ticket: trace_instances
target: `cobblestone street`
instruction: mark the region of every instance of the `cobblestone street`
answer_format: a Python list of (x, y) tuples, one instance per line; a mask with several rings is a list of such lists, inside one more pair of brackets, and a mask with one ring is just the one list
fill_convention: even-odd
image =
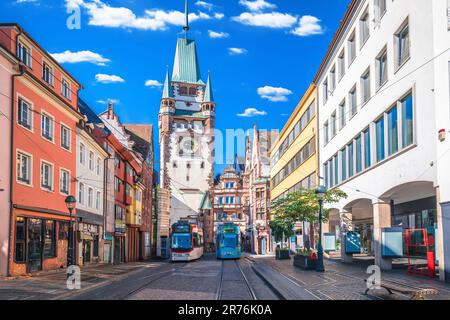
[[(326, 272), (320, 274), (315, 271), (304, 271), (292, 265), (292, 260), (275, 260), (273, 256), (255, 256), (245, 255), (239, 260), (218, 261), (212, 254), (203, 256), (200, 260), (188, 263), (172, 263), (165, 261), (156, 261), (126, 264), (114, 266), (104, 265), (82, 269), (80, 290), (67, 290), (66, 285), (66, 276), (64, 270), (27, 277), (0, 280), (0, 299), (13, 300), (21, 299), (32, 300), (48, 299), (69, 300), (200, 300), (336, 300), (406, 300), (410, 298), (405, 295), (399, 294), (389, 294), (383, 289), (370, 291), (369, 295), (364, 295), (366, 285), (364, 281), (369, 275), (365, 273), (365, 263), (345, 265), (336, 260), (325, 259)], [(394, 280), (400, 283), (412, 284), (418, 287), (438, 289), (438, 295), (429, 295), (427, 299), (450, 299), (450, 286), (434, 279), (407, 275), (405, 270), (397, 269), (382, 273), (382, 279)]]

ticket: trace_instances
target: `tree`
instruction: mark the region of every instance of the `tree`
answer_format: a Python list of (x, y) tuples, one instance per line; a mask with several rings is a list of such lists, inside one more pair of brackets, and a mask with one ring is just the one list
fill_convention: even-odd
[(276, 242), (280, 242), (283, 243), (284, 241), (284, 237), (289, 237), (293, 235), (293, 233), (294, 221), (290, 219), (280, 219), (277, 217), (273, 217), (275, 218), (271, 220), (269, 224), (270, 226), (271, 232)]
[[(271, 212), (275, 226), (283, 226), (292, 225), (291, 231), (295, 222), (310, 222), (312, 225), (318, 221), (319, 203), (319, 199), (314, 189), (302, 189), (302, 190), (289, 193), (286, 196), (276, 200), (271, 203)], [(337, 188), (326, 191), (323, 199), (325, 204), (328, 204), (337, 202), (341, 199), (347, 197), (346, 193)], [(329, 209), (323, 209), (323, 222), (328, 221), (329, 213)], [(271, 223), (272, 232), (274, 232), (272, 225), (272, 220)]]

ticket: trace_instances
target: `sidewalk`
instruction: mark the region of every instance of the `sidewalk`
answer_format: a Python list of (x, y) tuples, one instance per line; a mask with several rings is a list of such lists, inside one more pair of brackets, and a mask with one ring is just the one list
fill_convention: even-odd
[(6, 278), (0, 278), (0, 300), (49, 300), (69, 296), (73, 294), (79, 294), (88, 290), (106, 285), (145, 268), (157, 268), (167, 263), (159, 260), (158, 261), (138, 262), (134, 262), (116, 265), (106, 264), (92, 265), (81, 268), (81, 290), (68, 290), (66, 284), (66, 269), (61, 269), (44, 272), (30, 276), (26, 276)]
[[(326, 300), (375, 300), (379, 299), (400, 300), (407, 300), (409, 297), (398, 294), (389, 295), (385, 289), (375, 290), (371, 290), (368, 296), (363, 295), (367, 284), (363, 281), (368, 278), (370, 274), (366, 274), (366, 264), (362, 263), (345, 264), (337, 260), (324, 259), (325, 267), (326, 272), (320, 273), (313, 271), (307, 271), (293, 266), (293, 256), (288, 260), (276, 260), (272, 257), (266, 257), (247, 255), (254, 262), (255, 266), (262, 265), (268, 266), (277, 271), (294, 282), (316, 298)], [(434, 288), (438, 290), (438, 294), (427, 296), (427, 299), (438, 300), (450, 300), (450, 284), (442, 282), (438, 280), (420, 276), (413, 276), (406, 274), (406, 270), (395, 269), (388, 271), (382, 271), (381, 275), (382, 279), (395, 281), (423, 288)]]

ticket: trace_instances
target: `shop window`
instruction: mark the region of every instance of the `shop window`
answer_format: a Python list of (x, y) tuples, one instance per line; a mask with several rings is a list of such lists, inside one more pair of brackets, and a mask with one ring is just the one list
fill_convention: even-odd
[(45, 221), (44, 248), (44, 258), (52, 258), (56, 256), (56, 242), (55, 235), (56, 237), (55, 228), (55, 221), (53, 220), (47, 220)]
[(67, 240), (68, 236), (68, 224), (69, 223), (60, 221), (58, 227), (58, 239), (61, 240)]
[(98, 257), (99, 255), (99, 237), (98, 235), (94, 235), (93, 240), (93, 255), (94, 257)]
[(26, 260), (26, 219), (21, 217), (16, 218), (15, 247), (15, 262), (25, 262)]

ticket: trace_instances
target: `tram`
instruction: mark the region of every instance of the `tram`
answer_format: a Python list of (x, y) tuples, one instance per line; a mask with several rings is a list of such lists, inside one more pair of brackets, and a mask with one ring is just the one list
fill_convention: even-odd
[(190, 261), (198, 259), (202, 257), (203, 253), (203, 230), (196, 225), (187, 221), (180, 221), (172, 225), (171, 232), (171, 261)]
[(234, 224), (230, 223), (219, 226), (217, 235), (216, 240), (216, 246), (217, 248), (216, 253), (217, 259), (239, 259), (242, 253), (241, 242), (240, 230), (238, 226)]

